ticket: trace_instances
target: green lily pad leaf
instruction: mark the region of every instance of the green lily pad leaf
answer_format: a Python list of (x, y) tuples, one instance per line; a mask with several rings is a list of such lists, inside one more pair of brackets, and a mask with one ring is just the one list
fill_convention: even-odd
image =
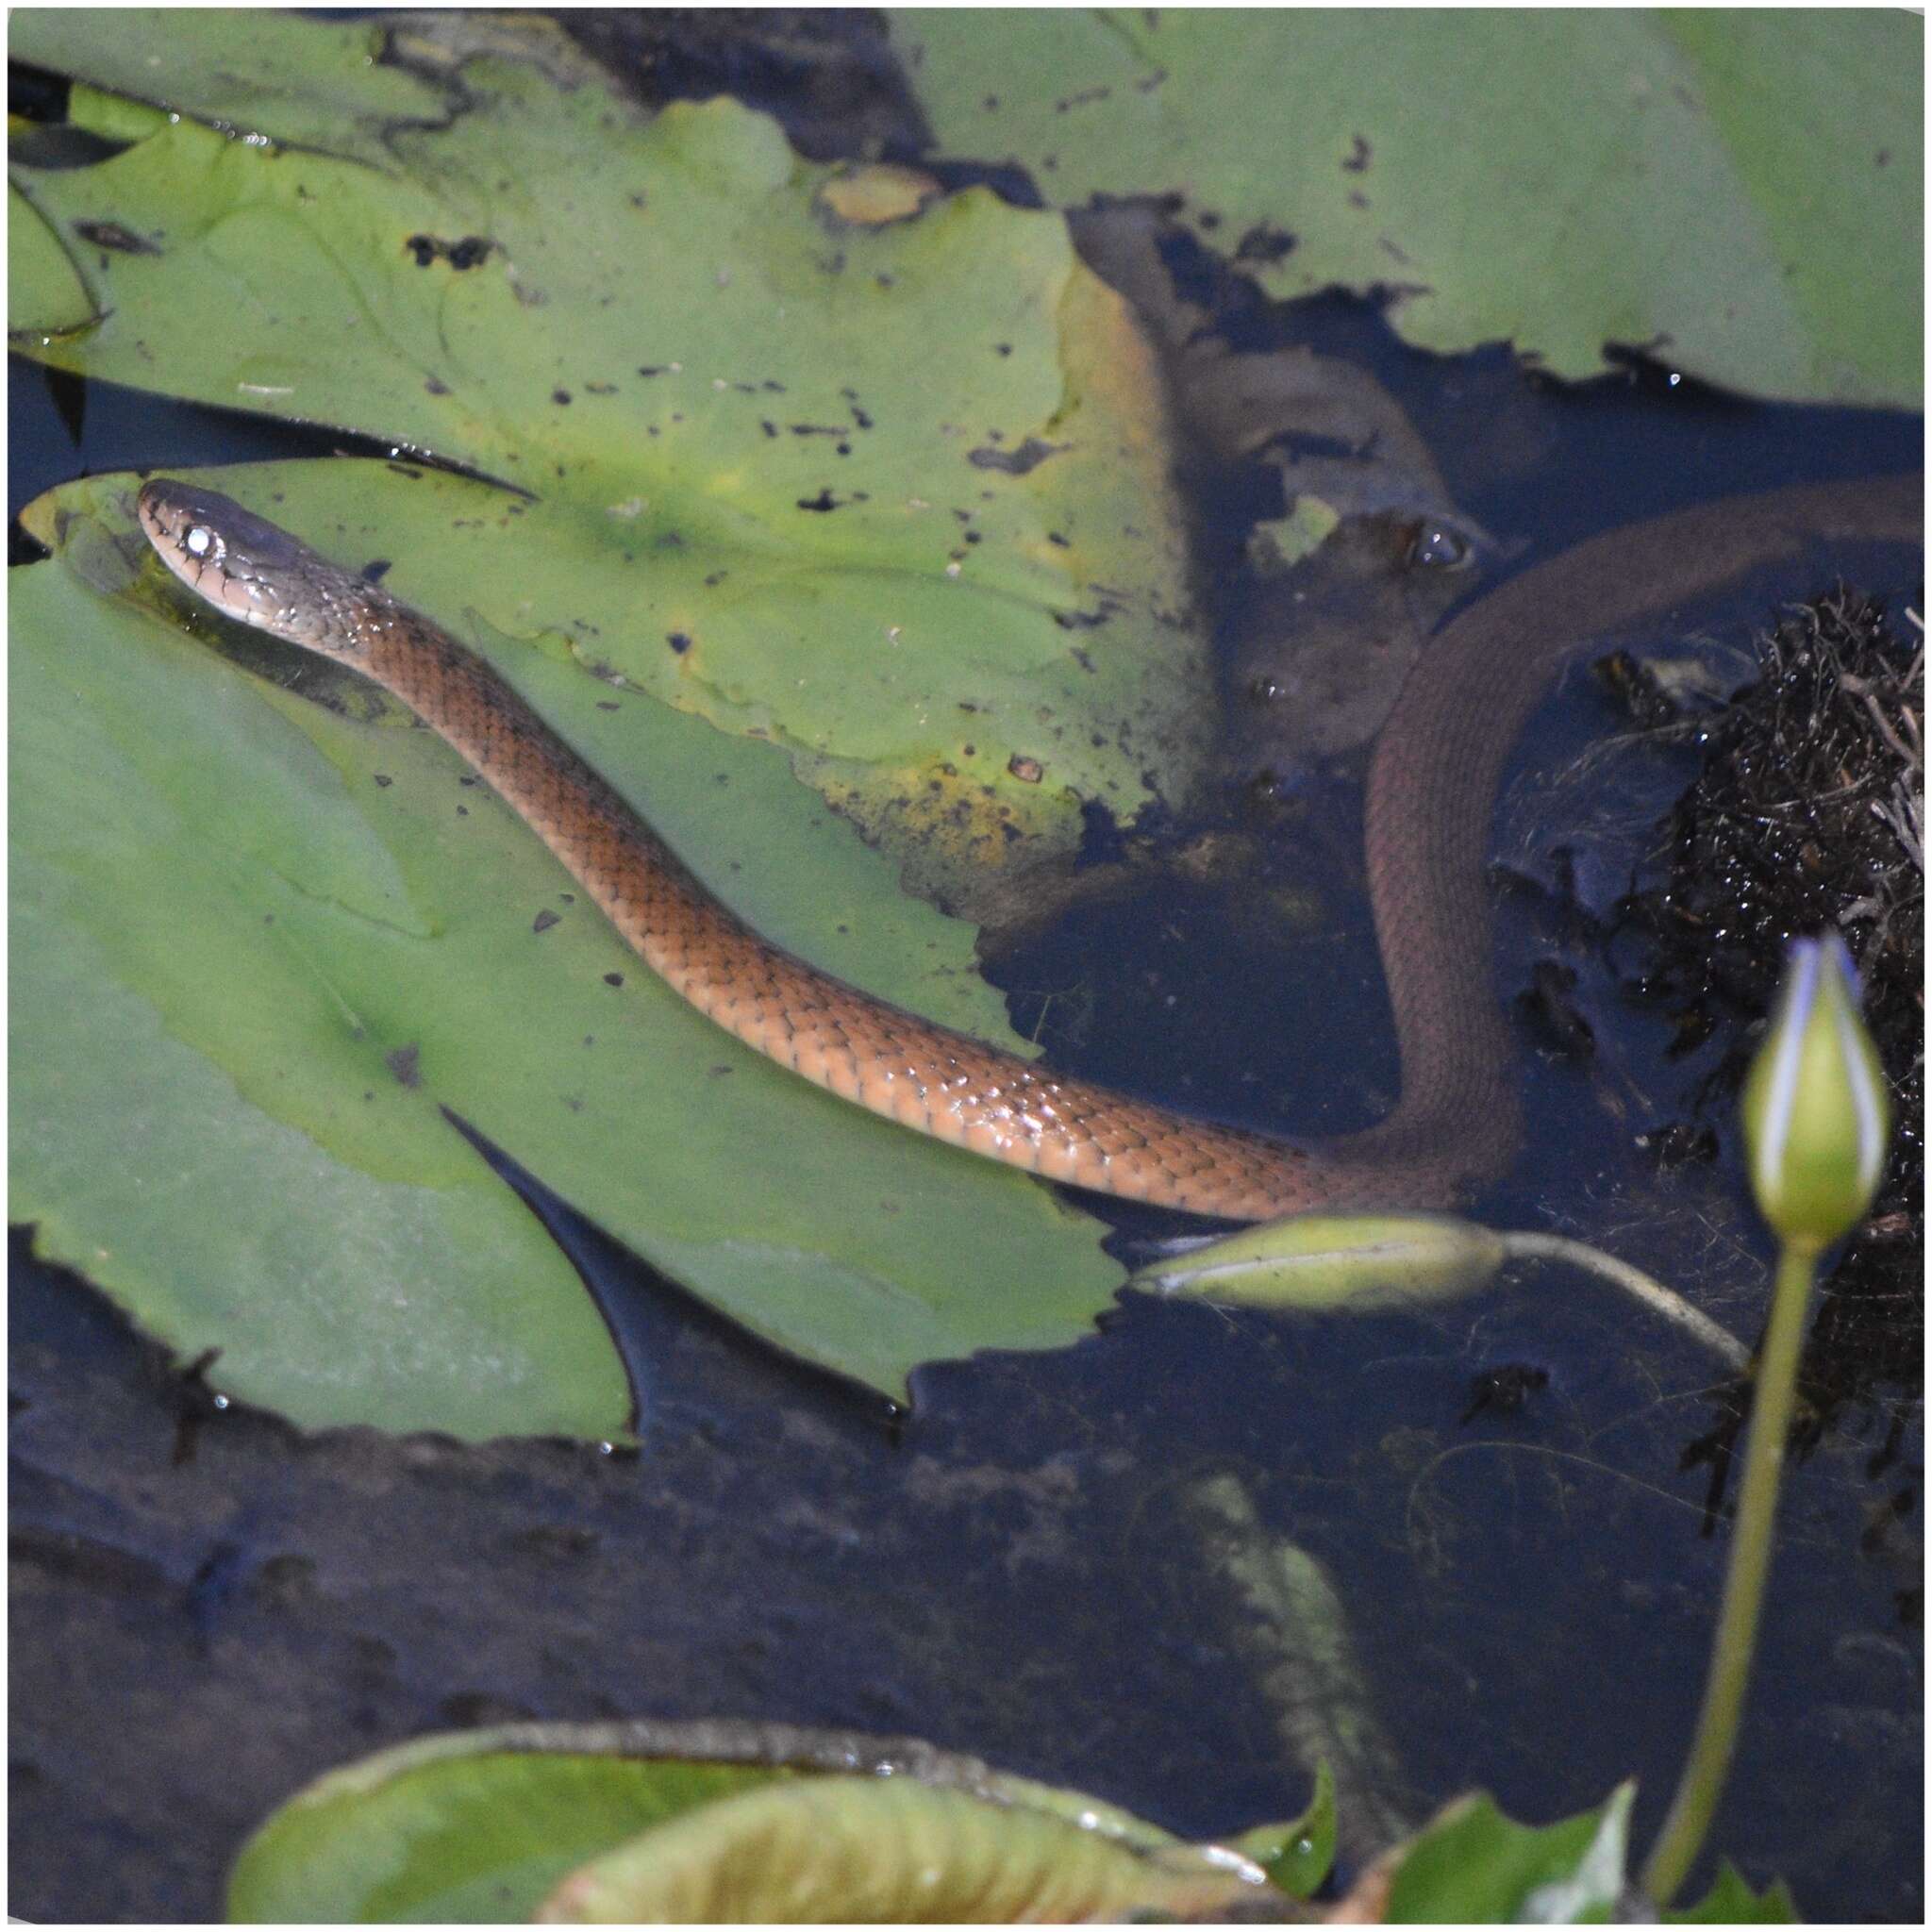
[(891, 30), (941, 152), (1022, 163), (1045, 193), (1072, 208), (1094, 194), (1179, 193), (1202, 231), (1283, 298), (1335, 285), (1394, 291), (1391, 322), (1412, 344), (1449, 354), (1501, 338), (1565, 377), (1600, 373), (1605, 343), (1660, 344), (1676, 367), (1758, 394), (1917, 407), (1921, 389), (1923, 21), (1904, 12), (1381, 12), (1200, 9), (1017, 12), (993, 30), (972, 11), (900, 9)]
[[(10, 58), (95, 83), (70, 111), (76, 124), (114, 138), (132, 138), (142, 104), (199, 118), (235, 134), (273, 140), (317, 153), (351, 157), (375, 168), (393, 165), (383, 142), (391, 128), (442, 112), (438, 62), (422, 74), (408, 58), (412, 42), (372, 36), (366, 25), (300, 19), (291, 13), (224, 11), (202, 28), (183, 23), (172, 34), (164, 16), (115, 18), (102, 9), (51, 8), (8, 18)], [(109, 120), (101, 91), (125, 98), (125, 116)]]
[[(524, 1429), (612, 1435), (625, 1411), (621, 1371), (575, 1275), (441, 1111), (472, 1123), (603, 1227), (761, 1335), (903, 1399), (911, 1365), (984, 1347), (1056, 1346), (1080, 1334), (1119, 1279), (1079, 1216), (1027, 1177), (908, 1133), (817, 1091), (718, 1032), (640, 965), (537, 839), (439, 741), (358, 679), (209, 619), (182, 635), (183, 601), (132, 526), (125, 478), (55, 491), (24, 519), (58, 556), (12, 573), (14, 1040), (13, 1215), (38, 1223), (41, 1253), (86, 1272), (182, 1354), (221, 1347), (221, 1386), (311, 1424), (351, 1422), (480, 1436)], [(467, 480), (341, 461), (260, 467), (211, 478), (338, 555), (373, 557), (375, 522), (405, 536), (389, 581), (490, 658), (754, 924), (847, 979), (984, 1036), (1006, 1038), (998, 999), (972, 971), (971, 931), (898, 891), (892, 864), (801, 792), (781, 752), (583, 674), (564, 636), (504, 637), (475, 610), (468, 578), (502, 537), (503, 494)]]
[[(568, 1876), (579, 1916), (613, 1901), (628, 1917), (667, 1917), (671, 1887), (686, 1887), (708, 1917), (729, 1917), (724, 1865), (742, 1861), (738, 1877), (752, 1887), (820, 1882), (822, 1874), (776, 1854), (807, 1818), (815, 1821), (808, 1838), (828, 1850), (858, 1832), (909, 1858), (917, 1846), (942, 1865), (949, 1916), (978, 1917), (1001, 1886), (1050, 1885), (1059, 1900), (1212, 1906), (1259, 1890), (1256, 1865), (1223, 1849), (1188, 1847), (1153, 1826), (1085, 1795), (1008, 1777), (979, 1761), (920, 1741), (724, 1720), (693, 1723), (524, 1724), (418, 1740), (326, 1774), (280, 1807), (241, 1851), (230, 1877), (228, 1917), (240, 1922), (466, 1922), (527, 1918)], [(872, 1917), (855, 1891), (827, 1897), (834, 1917)], [(912, 1790), (930, 1803), (889, 1801), (882, 1816), (874, 1794)], [(741, 1897), (751, 1917), (799, 1915), (757, 1909), (770, 1895)]]
[[(1076, 262), (1062, 222), (968, 192), (873, 229), (839, 219), (772, 122), (725, 100), (646, 119), (563, 63), (554, 28), (446, 15), (353, 26), (275, 16), (94, 16), (90, 36), (13, 17), (15, 52), (99, 86), (210, 115), (158, 125), (97, 166), (15, 171), (64, 237), (105, 218), (145, 245), (104, 253), (101, 325), (40, 352), (58, 365), (273, 414), (343, 425), (460, 462), (510, 489), (340, 461), (255, 474), (230, 490), (362, 563), (503, 660), (561, 730), (623, 787), (645, 773), (741, 819), (647, 801), (661, 828), (698, 864), (721, 843), (734, 903), (778, 940), (888, 996), (1000, 1038), (999, 1007), (971, 976), (967, 932), (906, 907), (896, 876), (966, 908), (1074, 850), (1088, 799), (1129, 816), (1157, 789), (1184, 787), (1200, 747), (1201, 641), (1181, 621), (1182, 548), (1157, 384), (1123, 306)], [(385, 1185), (448, 1191), (477, 1184), (435, 1110), (447, 1106), (649, 1258), (776, 1341), (900, 1395), (910, 1364), (983, 1346), (1052, 1346), (1078, 1333), (1111, 1284), (1082, 1224), (1031, 1188), (858, 1119), (674, 1012), (492, 802), (449, 804), (460, 772), (424, 734), (327, 713), (262, 687), (246, 699), (275, 716), (228, 739), (193, 715), (181, 729), (222, 797), (272, 803), (214, 816), (253, 869), (192, 954), (171, 940), (210, 860), (80, 875), (62, 903), (168, 1033), (223, 1073), (239, 1106), (302, 1132), (337, 1162)], [(21, 1188), (20, 1209), (177, 1347), (222, 1346), (227, 1386), (299, 1417), (484, 1432), (556, 1423), (558, 1397), (502, 1407), (466, 1337), (474, 1269), (416, 1269), (400, 1323), (446, 1370), (368, 1378), (367, 1353), (340, 1348), (392, 1273), (388, 1255), (346, 1298), (303, 1251), (257, 1284), (258, 1240), (210, 1272), (206, 1245), (232, 1217), (188, 1190), (142, 1234), (126, 1201), (105, 1227), (75, 1163)], [(133, 730), (105, 646), (79, 706), (126, 762)], [(325, 1355), (276, 1341), (291, 1271), (334, 1346)], [(873, 856), (799, 799), (801, 774), (880, 847)], [(564, 1402), (577, 1427), (610, 1432), (611, 1402), (584, 1393)], [(316, 792), (354, 804), (335, 841), (314, 833)], [(113, 1141), (118, 1110), (95, 1105), (76, 1133)], [(312, 670), (303, 687), (367, 705)], [(252, 930), (274, 900), (276, 946)]]
[[(616, 1735), (633, 1727), (518, 1725), (430, 1738), (378, 1754), (318, 1779), (275, 1811), (241, 1849), (229, 1878), (226, 1916), (238, 1923), (479, 1923), (526, 1920), (543, 1897), (577, 1866), (668, 1817), (793, 1773), (760, 1762), (708, 1761), (641, 1735), (626, 1752)], [(548, 1729), (558, 1734), (546, 1749), (539, 1737)]]
[(1286, 1824), (1257, 1826), (1226, 1839), (1226, 1845), (1257, 1862), (1275, 1888), (1298, 1899), (1310, 1899), (1333, 1868), (1337, 1840), (1337, 1814), (1334, 1780), (1326, 1761), (1317, 1764), (1314, 1792), (1307, 1809), (1297, 1819)]
[(8, 234), (9, 332), (15, 339), (33, 334), (49, 340), (87, 326), (95, 320), (96, 310), (92, 294), (65, 246), (39, 212), (15, 185), (9, 184)]
[[(784, 744), (801, 775), (901, 859), (915, 889), (968, 910), (1077, 849), (1084, 804), (1101, 800), (1122, 819), (1192, 784), (1206, 749), (1207, 643), (1188, 617), (1184, 528), (1167, 478), (1173, 454), (1152, 356), (1121, 301), (1078, 262), (1059, 215), (1010, 208), (981, 189), (930, 200), (910, 217), (872, 227), (841, 220), (822, 197), (835, 172), (798, 162), (774, 122), (725, 98), (645, 118), (588, 77), (558, 69), (556, 28), (449, 15), (348, 26), (289, 16), (133, 13), (12, 22), (19, 53), (169, 105), (201, 99), (209, 69), (258, 74), (246, 109), (225, 94), (200, 108), (298, 148), (250, 144), (184, 118), (91, 168), (14, 171), (62, 236), (104, 216), (156, 245), (104, 260), (99, 328), (32, 351), (60, 367), (271, 415), (347, 426), (528, 491), (516, 524), (498, 519), (465, 590), (483, 619), (510, 635), (565, 635), (582, 663), (738, 733)], [(381, 555), (405, 555), (372, 499)], [(349, 133), (311, 142), (318, 121)]]

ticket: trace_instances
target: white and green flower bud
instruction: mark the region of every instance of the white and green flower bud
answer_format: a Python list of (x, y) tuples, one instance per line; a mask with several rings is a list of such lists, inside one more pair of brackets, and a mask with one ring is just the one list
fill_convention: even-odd
[(1874, 1047), (1860, 1016), (1857, 978), (1842, 941), (1834, 936), (1819, 941), (1794, 941), (1774, 1022), (1748, 1074), (1741, 1105), (1751, 1182), (1760, 1212), (1782, 1240), (1815, 1250), (1847, 1234), (1869, 1207), (1881, 1175), (1890, 1130), (1890, 1102)]
[(1504, 1238), (1482, 1226), (1445, 1216), (1417, 1215), (1358, 1216), (1298, 1215), (1257, 1225), (1141, 1270), (1129, 1285), (1152, 1291), (1199, 1294), (1211, 1299), (1271, 1307), (1310, 1310), (1372, 1307), (1452, 1298), (1482, 1288), (1493, 1279), (1507, 1256)]

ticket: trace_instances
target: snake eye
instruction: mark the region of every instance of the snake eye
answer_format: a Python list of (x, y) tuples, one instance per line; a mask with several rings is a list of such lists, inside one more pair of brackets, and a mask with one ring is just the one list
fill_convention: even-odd
[(195, 525), (187, 531), (183, 539), (183, 546), (191, 556), (202, 560), (219, 562), (224, 551), (223, 541), (215, 530), (206, 525)]
[(1264, 673), (1254, 677), (1249, 686), (1249, 696), (1256, 701), (1264, 704), (1271, 704), (1281, 699), (1287, 694), (1285, 685), (1274, 676)]

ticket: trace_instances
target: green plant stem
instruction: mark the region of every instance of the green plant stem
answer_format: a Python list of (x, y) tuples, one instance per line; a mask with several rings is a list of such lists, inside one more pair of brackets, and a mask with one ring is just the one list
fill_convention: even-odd
[(1643, 1889), (1661, 1907), (1676, 1893), (1702, 1846), (1730, 1765), (1749, 1674), (1772, 1546), (1779, 1482), (1793, 1407), (1807, 1308), (1819, 1249), (1814, 1244), (1786, 1243), (1780, 1257), (1767, 1331), (1761, 1350), (1730, 1557), (1705, 1694), (1690, 1749), (1674, 1800), (1642, 1874)]
[(1516, 1230), (1501, 1235), (1506, 1253), (1510, 1258), (1538, 1258), (1568, 1263), (1615, 1284), (1693, 1338), (1735, 1373), (1742, 1374), (1750, 1365), (1750, 1352), (1736, 1337), (1674, 1292), (1632, 1265), (1583, 1242), (1564, 1237)]

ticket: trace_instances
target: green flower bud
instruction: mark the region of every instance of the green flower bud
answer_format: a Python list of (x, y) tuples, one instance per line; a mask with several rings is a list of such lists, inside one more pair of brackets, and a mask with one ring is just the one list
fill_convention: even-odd
[(1258, 1224), (1140, 1271), (1129, 1285), (1153, 1291), (1199, 1293), (1219, 1301), (1300, 1309), (1364, 1308), (1447, 1298), (1473, 1291), (1492, 1280), (1506, 1257), (1504, 1239), (1484, 1226), (1448, 1217), (1412, 1214), (1349, 1217), (1302, 1214)]
[(1749, 1073), (1741, 1102), (1751, 1182), (1760, 1211), (1781, 1240), (1818, 1249), (1848, 1233), (1870, 1205), (1881, 1174), (1890, 1128), (1886, 1085), (1872, 1040), (1861, 1020), (1857, 975), (1842, 941), (1834, 935), (1822, 941), (1794, 941), (1774, 1020)]

